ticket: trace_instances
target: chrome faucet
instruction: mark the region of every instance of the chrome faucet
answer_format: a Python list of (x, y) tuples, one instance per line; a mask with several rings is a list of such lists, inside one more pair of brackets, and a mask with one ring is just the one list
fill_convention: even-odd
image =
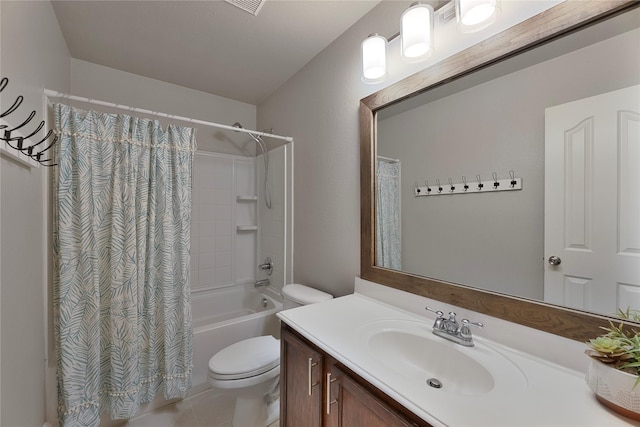
[(258, 269), (262, 270), (267, 272), (267, 275), (271, 275), (273, 271), (273, 263), (270, 257), (267, 257), (264, 262), (263, 264), (258, 264)]
[(460, 323), (457, 322), (456, 317), (456, 313), (450, 311), (448, 319), (444, 317), (444, 313), (441, 311), (433, 309), (429, 307), (425, 307), (426, 310), (436, 313), (437, 316), (433, 326), (433, 333), (436, 335), (464, 346), (470, 347), (475, 345), (474, 344), (471, 331), (468, 325), (472, 325), (481, 328), (485, 325), (479, 322), (472, 322), (467, 319), (463, 319)]

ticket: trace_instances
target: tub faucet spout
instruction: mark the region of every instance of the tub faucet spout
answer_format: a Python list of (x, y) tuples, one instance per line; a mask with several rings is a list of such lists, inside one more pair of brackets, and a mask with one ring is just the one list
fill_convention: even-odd
[(254, 287), (256, 288), (261, 287), (265, 287), (270, 285), (270, 280), (268, 279), (262, 279), (264, 280), (259, 280), (254, 283)]

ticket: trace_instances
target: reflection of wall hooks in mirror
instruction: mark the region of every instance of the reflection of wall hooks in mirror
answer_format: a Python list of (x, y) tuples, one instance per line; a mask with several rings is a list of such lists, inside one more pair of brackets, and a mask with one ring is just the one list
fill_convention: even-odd
[(497, 178), (497, 174), (498, 173), (494, 172), (492, 173), (492, 177), (494, 181), (493, 185), (495, 190), (496, 189), (500, 186), (500, 184)]
[(414, 194), (417, 198), (419, 196), (442, 195), (479, 193), (491, 193), (505, 191), (522, 190), (522, 178), (516, 177), (512, 169), (509, 173), (510, 179), (500, 179), (495, 171), (492, 174), (492, 180), (483, 182), (479, 173), (476, 177), (478, 184), (477, 186), (469, 186), (465, 176), (462, 176), (462, 183), (454, 183), (452, 178), (448, 178), (449, 188), (449, 192), (443, 192), (443, 188), (440, 184), (440, 180), (436, 179), (438, 191), (432, 193), (427, 180), (425, 180), (426, 187), (420, 187), (415, 184), (414, 189)]
[[(45, 127), (45, 122), (41, 121), (31, 133), (27, 135), (23, 135), (18, 131), (32, 121), (36, 114), (33, 110), (27, 117), (21, 124), (11, 128), (3, 121), (0, 125), (0, 130), (4, 131), (0, 137), (0, 151), (8, 155), (12, 158), (18, 160), (31, 166), (37, 166), (38, 164), (49, 167), (55, 166), (52, 159), (42, 159), (43, 155), (58, 141), (58, 137), (54, 137), (50, 144), (43, 149), (35, 148), (41, 146), (45, 141), (51, 137), (53, 131), (49, 130), (41, 140), (33, 144), (25, 146), (25, 141), (30, 139)], [(13, 113), (19, 108), (24, 100), (23, 96), (19, 95), (11, 106), (5, 111), (0, 114), (0, 118), (4, 118)], [(8, 86), (9, 79), (5, 77), (0, 80), (0, 93)], [(9, 150), (8, 147), (28, 157), (28, 159), (23, 158)]]
[(515, 174), (513, 170), (510, 170), (509, 173), (511, 179), (510, 186), (512, 189), (517, 183), (517, 181), (515, 179)]

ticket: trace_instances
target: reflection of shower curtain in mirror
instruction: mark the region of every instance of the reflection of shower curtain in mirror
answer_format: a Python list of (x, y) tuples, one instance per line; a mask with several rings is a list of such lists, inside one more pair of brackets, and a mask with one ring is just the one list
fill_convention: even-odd
[(377, 176), (377, 184), (376, 203), (377, 207), (376, 226), (376, 265), (397, 270), (401, 270), (401, 237), (400, 214), (400, 163), (397, 161), (392, 163), (378, 159), (376, 172)]
[(61, 426), (98, 426), (101, 412), (109, 412), (113, 419), (133, 417), (141, 403), (150, 401), (161, 391), (167, 399), (184, 397), (191, 384), (192, 358), (192, 332), (189, 278), (190, 268), (191, 171), (195, 141), (193, 128), (169, 125), (164, 131), (159, 122), (120, 114), (106, 114), (93, 111), (85, 112), (65, 105), (55, 104), (55, 119), (60, 141), (56, 146), (56, 161), (59, 165), (54, 171), (54, 272), (53, 287), (54, 325), (56, 340), (59, 420)]

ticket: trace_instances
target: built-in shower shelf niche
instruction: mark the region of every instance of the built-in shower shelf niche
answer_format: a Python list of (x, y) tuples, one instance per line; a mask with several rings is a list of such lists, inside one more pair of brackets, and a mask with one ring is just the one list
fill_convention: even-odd
[(237, 230), (238, 232), (251, 231), (256, 231), (258, 230), (258, 226), (254, 225), (239, 225), (237, 226)]
[(239, 202), (254, 202), (258, 200), (258, 196), (254, 195), (237, 195), (236, 200)]

